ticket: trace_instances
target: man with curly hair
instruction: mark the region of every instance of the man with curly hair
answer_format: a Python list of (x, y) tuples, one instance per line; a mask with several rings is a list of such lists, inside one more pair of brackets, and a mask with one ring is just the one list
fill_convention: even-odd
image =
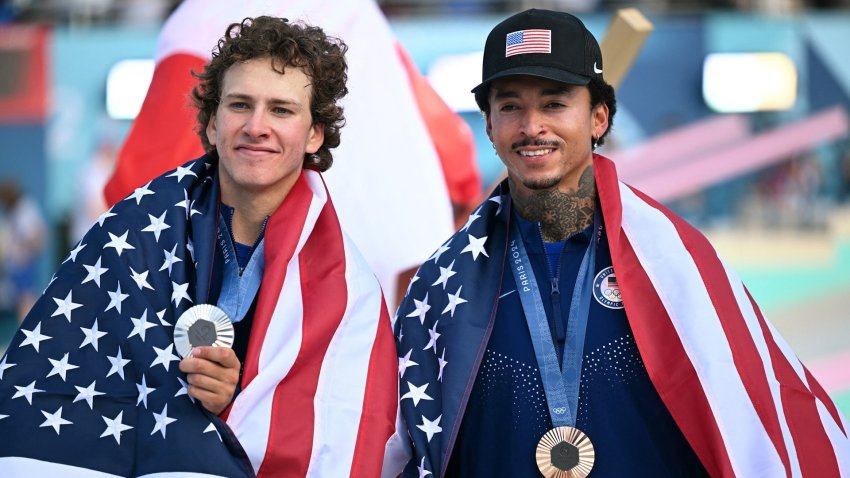
[[(332, 149), (339, 145), (344, 116), (338, 102), (347, 92), (346, 45), (315, 27), (265, 15), (229, 25), (192, 95), (198, 110), (198, 133), (207, 154), (145, 184), (104, 214), (69, 255), (13, 340), (0, 366), (0, 468), (5, 476), (86, 475), (94, 469), (108, 476), (141, 476), (173, 472), (212, 476), (378, 476), (383, 459), (384, 445), (394, 425), (397, 395), (396, 364), (388, 314), (376, 279), (340, 226), (320, 173), (332, 166)], [(202, 329), (199, 309), (220, 317), (213, 330)], [(233, 329), (232, 349), (212, 340), (225, 342)]]

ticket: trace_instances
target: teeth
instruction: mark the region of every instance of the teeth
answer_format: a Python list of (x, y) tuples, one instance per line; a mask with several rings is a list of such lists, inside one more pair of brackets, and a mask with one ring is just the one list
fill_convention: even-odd
[(541, 156), (549, 153), (553, 151), (552, 149), (544, 149), (546, 150), (527, 151), (523, 150), (518, 153), (523, 156), (530, 157)]

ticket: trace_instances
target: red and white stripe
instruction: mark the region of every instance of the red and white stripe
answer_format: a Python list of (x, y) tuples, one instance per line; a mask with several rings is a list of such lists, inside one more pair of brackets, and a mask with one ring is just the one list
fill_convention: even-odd
[(243, 378), (243, 389), (230, 409), (227, 421), (246, 451), (258, 476), (379, 476), (385, 444), (394, 429), (397, 401), (396, 356), (389, 319), (377, 281), (356, 249), (342, 232), (320, 174), (306, 170), (277, 212), (270, 217), (265, 237), (266, 268), (259, 295)]
[(764, 318), (738, 276), (722, 262), (704, 236), (666, 208), (631, 187), (618, 182), (613, 163), (597, 155), (594, 167), (612, 254), (626, 310), (639, 349), (655, 387), (694, 450), (712, 476), (850, 476), (850, 444), (848, 426), (833, 402), (791, 351), (788, 345)]

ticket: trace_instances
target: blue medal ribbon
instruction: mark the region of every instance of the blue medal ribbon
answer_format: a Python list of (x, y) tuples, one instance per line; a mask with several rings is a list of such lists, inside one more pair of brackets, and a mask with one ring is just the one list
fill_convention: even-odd
[(228, 315), (233, 323), (237, 323), (244, 318), (256, 295), (261, 283), (264, 267), (264, 240), (259, 241), (241, 275), (239, 269), (235, 248), (232, 243), (225, 219), (221, 216), (217, 241), (222, 253), (224, 265), (222, 285), (220, 294), (216, 304), (220, 308)]
[[(586, 327), (589, 315), (590, 299), (594, 274), (597, 237), (601, 223), (597, 206), (591, 241), (582, 259), (570, 305), (563, 361), (560, 365), (538, 286), (516, 221), (512, 221), (510, 233), (510, 261), (524, 313), (529, 329), (549, 408), (550, 417), (554, 426), (575, 426), (577, 417), (580, 382)], [(562, 317), (554, 317), (557, 322)]]

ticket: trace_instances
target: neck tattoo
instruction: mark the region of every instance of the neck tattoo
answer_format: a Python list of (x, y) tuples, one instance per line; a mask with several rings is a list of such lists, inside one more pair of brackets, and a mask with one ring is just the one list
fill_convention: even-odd
[(532, 222), (540, 222), (544, 242), (559, 242), (564, 240), (568, 237), (589, 227), (593, 222), (596, 191), (592, 166), (588, 166), (581, 175), (576, 189), (564, 192), (554, 188), (530, 192), (514, 187), (514, 182), (509, 180), (515, 206), (522, 217)]

